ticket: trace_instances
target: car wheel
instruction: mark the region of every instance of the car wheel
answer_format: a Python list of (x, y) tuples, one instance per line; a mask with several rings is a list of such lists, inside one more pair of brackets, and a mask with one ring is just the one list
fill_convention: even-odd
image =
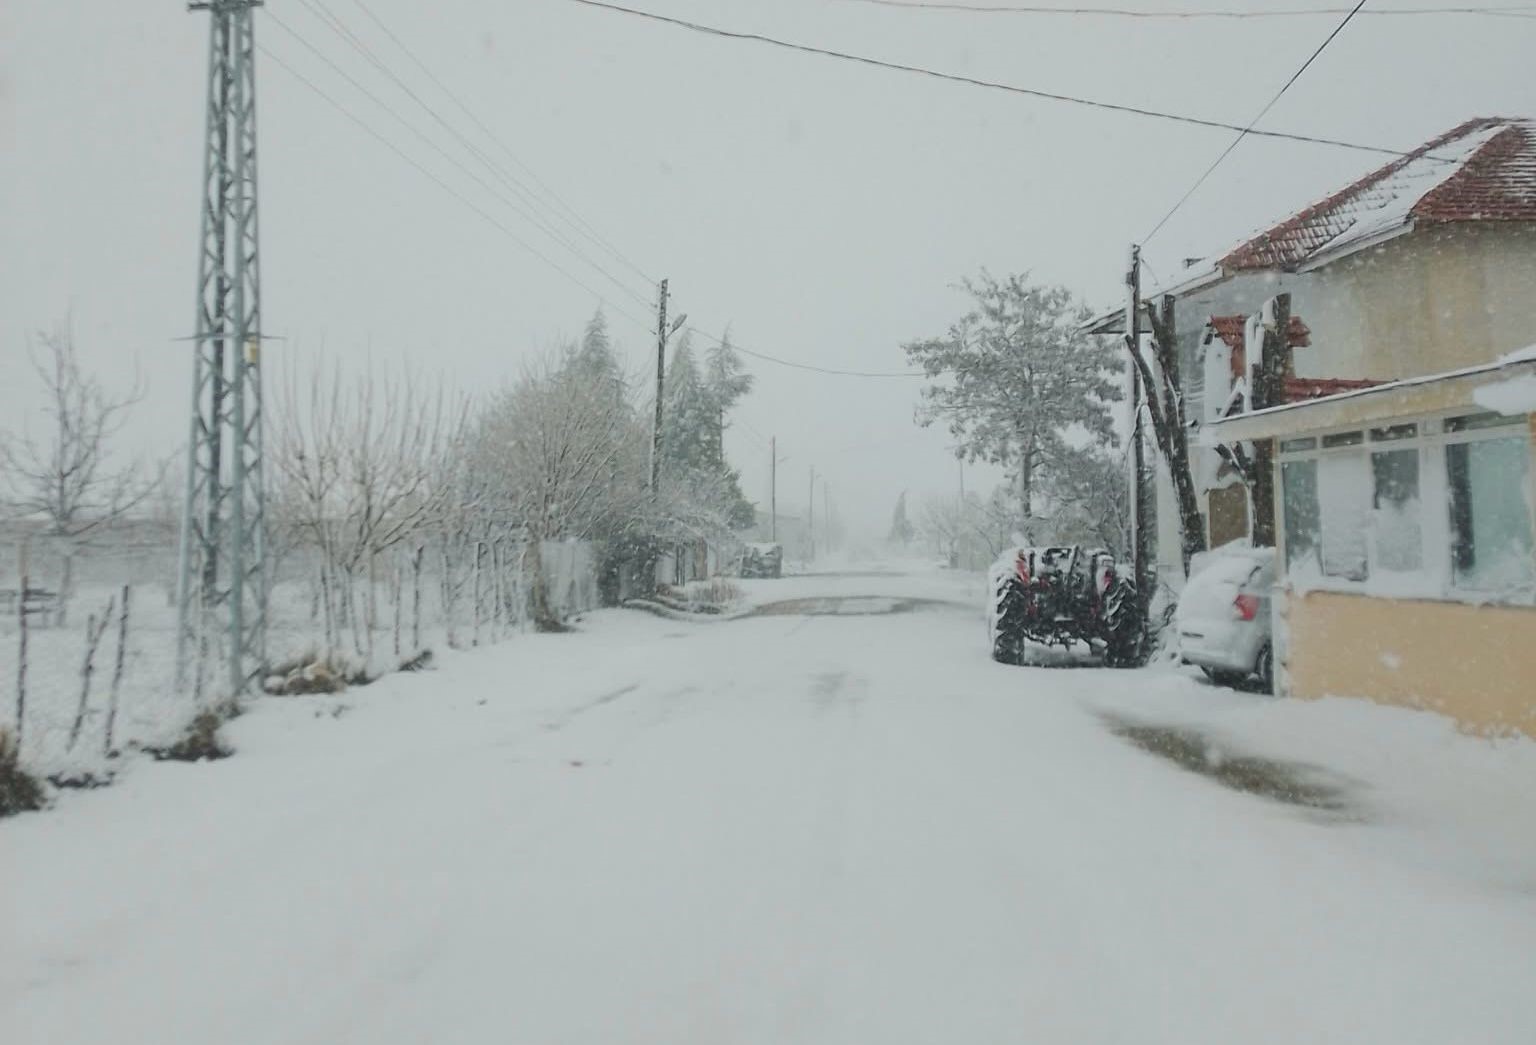
[(1231, 688), (1238, 688), (1242, 683), (1245, 677), (1240, 673), (1201, 665), (1201, 670), (1213, 684)]
[(1273, 694), (1274, 690), (1273, 667), (1273, 655), (1272, 646), (1266, 643), (1260, 651), (1256, 660), (1255, 669), (1256, 689), (1266, 694)]

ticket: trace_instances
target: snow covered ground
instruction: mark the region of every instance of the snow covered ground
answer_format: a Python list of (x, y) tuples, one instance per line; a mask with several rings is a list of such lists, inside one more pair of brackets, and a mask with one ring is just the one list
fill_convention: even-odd
[[(1529, 1042), (1536, 1039), (1536, 830), (1536, 744), (1466, 738), (1442, 719), (1349, 701), (1285, 702), (1213, 688), (1180, 672), (1005, 668), (989, 661), (975, 576), (849, 569), (840, 574), (743, 583), (753, 606), (856, 598), (867, 614), (767, 612), (727, 621), (675, 621), (619, 609), (589, 615), (579, 634), (536, 636), (441, 658), (438, 671), (393, 677), (337, 697), (267, 698), (229, 728), (238, 756), (207, 766), (130, 762), (113, 789), (65, 795), (53, 811), (0, 822), (0, 1030), (6, 1043), (527, 1042)], [(1301, 806), (1224, 785), (1292, 771), (1331, 798)], [(1162, 731), (1196, 741), (1195, 765), (1136, 743)]]

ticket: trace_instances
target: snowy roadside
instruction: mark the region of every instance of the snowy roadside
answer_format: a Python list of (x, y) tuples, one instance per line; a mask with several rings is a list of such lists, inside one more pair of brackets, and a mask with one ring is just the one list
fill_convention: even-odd
[(1090, 678), (1072, 678), (1071, 690), (1086, 707), (1110, 720), (1192, 730), (1204, 736), (1211, 762), (1252, 755), (1315, 771), (1341, 784), (1342, 796), (1373, 847), (1399, 860), (1536, 895), (1536, 742), (1524, 737), (1486, 738), (1464, 733), (1445, 715), (1375, 704), (1355, 697), (1305, 701), (1239, 692), (1212, 684), (1188, 670), (1164, 666), (1119, 675), (1126, 685), (1104, 685)]

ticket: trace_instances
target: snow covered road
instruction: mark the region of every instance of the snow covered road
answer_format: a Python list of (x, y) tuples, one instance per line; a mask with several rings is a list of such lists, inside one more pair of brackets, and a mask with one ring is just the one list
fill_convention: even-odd
[[(677, 622), (625, 611), (595, 613), (576, 635), (533, 636), (445, 659), (440, 669), (328, 698), (268, 699), (230, 727), (239, 755), (215, 766), (135, 764), (114, 789), (65, 797), (54, 811), (0, 823), (0, 1031), (6, 1043), (825, 1042), (1529, 1042), (1536, 1039), (1535, 757), (1529, 742), (1490, 748), (1429, 717), (1350, 704), (1298, 706), (1210, 689), (1175, 673), (1002, 668), (989, 662), (970, 579), (934, 575), (785, 579), (774, 597), (869, 596), (865, 609), (904, 608), (881, 598), (953, 599), (875, 615), (779, 613), (726, 622)], [(1308, 753), (1345, 787), (1344, 809), (1329, 813), (1239, 793), (1137, 747), (1105, 727), (1105, 713), (1150, 716), (1248, 739), (1276, 759)], [(1360, 752), (1362, 735), (1400, 741), (1392, 758)]]

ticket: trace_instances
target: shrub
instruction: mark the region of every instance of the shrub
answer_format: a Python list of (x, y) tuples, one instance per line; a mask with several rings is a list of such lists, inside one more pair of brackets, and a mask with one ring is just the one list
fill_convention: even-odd
[(30, 774), (20, 765), (18, 744), (7, 730), (0, 729), (0, 817), (43, 808), (46, 797), (42, 783)]
[(210, 708), (201, 712), (194, 718), (181, 738), (168, 747), (147, 747), (146, 750), (158, 760), (197, 762), (207, 760), (211, 761), (228, 757), (233, 753), (218, 733), (225, 717)]

